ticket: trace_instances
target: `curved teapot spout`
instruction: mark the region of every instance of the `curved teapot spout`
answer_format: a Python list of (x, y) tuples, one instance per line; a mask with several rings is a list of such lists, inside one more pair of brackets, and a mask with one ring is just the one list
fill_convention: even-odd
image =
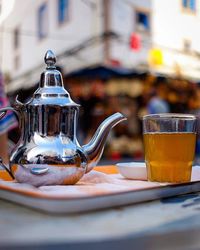
[(105, 143), (108, 135), (111, 129), (120, 122), (127, 119), (125, 116), (118, 112), (105, 119), (98, 128), (90, 142), (82, 147), (88, 158), (89, 159), (88, 162), (87, 172), (89, 172), (98, 162), (99, 161), (104, 149)]

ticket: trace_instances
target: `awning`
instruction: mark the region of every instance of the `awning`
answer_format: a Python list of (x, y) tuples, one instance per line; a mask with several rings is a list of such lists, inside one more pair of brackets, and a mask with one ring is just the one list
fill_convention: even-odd
[(127, 76), (125, 77), (132, 76), (133, 76), (139, 73), (136, 70), (123, 68), (121, 67), (112, 67), (99, 65), (97, 66), (89, 67), (74, 71), (66, 75), (67, 78), (74, 77), (84, 77), (93, 79), (98, 78), (107, 80), (108, 79), (112, 77), (120, 77)]

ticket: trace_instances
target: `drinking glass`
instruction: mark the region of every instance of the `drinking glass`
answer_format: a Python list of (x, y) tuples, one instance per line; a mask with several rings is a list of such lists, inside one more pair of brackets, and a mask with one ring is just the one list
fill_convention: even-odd
[(194, 115), (184, 114), (175, 114), (169, 113), (167, 114), (159, 114), (147, 115), (143, 117), (143, 137), (144, 143), (145, 159), (147, 171), (148, 180), (151, 181), (161, 182), (180, 183), (189, 182), (191, 178), (191, 174), (192, 166), (193, 161), (195, 152), (196, 136), (196, 118)]

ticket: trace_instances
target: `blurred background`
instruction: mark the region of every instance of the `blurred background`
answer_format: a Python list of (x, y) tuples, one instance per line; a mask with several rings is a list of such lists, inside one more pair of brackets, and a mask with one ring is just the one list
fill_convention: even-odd
[[(0, 70), (3, 76), (6, 92), (12, 105), (17, 94), (21, 101), (27, 101), (37, 88), (41, 73), (45, 67), (43, 60), (44, 54), (50, 48), (56, 53), (58, 69), (62, 72), (65, 87), (70, 93), (73, 100), (81, 104), (78, 131), (78, 137), (81, 144), (89, 140), (102, 120), (113, 113), (119, 111), (128, 117), (128, 122), (117, 125), (110, 135), (101, 161), (143, 160), (142, 128), (141, 119), (143, 115), (150, 113), (172, 112), (181, 113), (192, 113), (198, 116), (200, 112), (200, 36), (198, 32), (200, 25), (200, 0), (95, 0), (0, 0)], [(20, 131), (16, 128), (9, 131), (9, 137), (14, 143), (18, 140)], [(199, 140), (196, 149), (196, 163), (200, 157)]]

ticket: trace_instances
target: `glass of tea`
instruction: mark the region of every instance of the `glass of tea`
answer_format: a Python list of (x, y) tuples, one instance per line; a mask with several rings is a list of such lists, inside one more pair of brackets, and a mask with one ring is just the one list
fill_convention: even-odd
[(143, 117), (143, 134), (145, 157), (145, 162), (146, 162), (148, 181), (176, 183), (180, 183), (189, 182), (191, 179), (191, 175), (192, 165), (194, 157), (195, 152), (196, 136), (196, 117), (192, 115), (182, 114), (176, 114), (170, 113), (166, 114), (159, 114), (147, 115)]

